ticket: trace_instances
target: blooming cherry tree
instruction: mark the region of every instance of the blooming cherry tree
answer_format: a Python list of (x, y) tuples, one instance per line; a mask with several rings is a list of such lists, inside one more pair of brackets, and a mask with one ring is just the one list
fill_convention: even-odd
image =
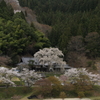
[(37, 59), (37, 60), (39, 64), (45, 66), (46, 64), (49, 68), (47, 69), (51, 70), (49, 69), (53, 70), (53, 65), (56, 64), (56, 65), (60, 65), (60, 66), (63, 71), (64, 67), (63, 66), (67, 64), (65, 63), (67, 62), (63, 61), (64, 54), (63, 56), (62, 50), (61, 52), (58, 48), (43, 48), (45, 49), (40, 49), (40, 51), (39, 51), (34, 54), (34, 58)]
[(12, 70), (8, 70), (6, 73), (6, 78), (9, 78), (7, 79), (12, 80), (13, 77), (19, 77), (20, 75), (18, 72), (11, 69)]
[(28, 69), (24, 68), (23, 71), (20, 72), (20, 74), (17, 70), (16, 72), (16, 68), (9, 69), (4, 67), (0, 67), (0, 82), (3, 83), (7, 84), (7, 86), (11, 85), (12, 86), (16, 86), (14, 82), (12, 80), (13, 77), (17, 77), (25, 83), (28, 85), (26, 86), (31, 86), (37, 81), (35, 80), (41, 79), (41, 74), (36, 73), (34, 70), (31, 70), (31, 71)]
[(5, 83), (7, 88), (9, 85), (15, 87), (16, 87), (15, 83), (8, 79), (4, 77), (0, 77), (0, 83)]
[(5, 77), (6, 77), (6, 73), (8, 70), (8, 68), (2, 67), (0, 67), (0, 76)]
[(67, 77), (68, 81), (70, 81), (72, 83), (77, 83), (77, 80), (82, 80), (84, 83), (84, 81), (87, 82), (89, 81), (94, 84), (99, 84), (100, 79), (100, 75), (98, 74), (94, 74), (91, 72), (87, 72), (89, 71), (85, 69), (87, 68), (78, 68), (80, 69), (76, 68), (72, 68), (70, 69), (67, 71), (66, 71), (64, 75), (68, 77), (68, 79)]
[[(9, 72), (11, 72), (11, 70), (9, 70), (9, 69), (4, 67), (0, 67), (0, 83), (5, 83), (8, 87), (8, 85), (15, 86), (16, 86), (14, 82), (11, 81), (11, 77), (14, 75), (14, 71), (13, 74)], [(9, 76), (10, 76), (10, 77), (9, 78)]]
[(22, 72), (20, 74), (20, 76), (19, 76), (21, 80), (25, 83), (26, 83), (27, 86), (31, 86), (37, 81), (35, 80), (41, 79), (41, 74), (36, 73), (34, 70), (31, 70), (24, 68)]

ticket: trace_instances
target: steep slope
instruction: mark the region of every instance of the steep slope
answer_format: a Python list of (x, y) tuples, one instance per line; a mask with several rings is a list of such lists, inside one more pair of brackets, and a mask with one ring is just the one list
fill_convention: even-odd
[(30, 9), (27, 7), (21, 7), (18, 0), (4, 0), (6, 3), (11, 5), (14, 10), (14, 13), (19, 12), (21, 12), (22, 11), (25, 15), (26, 13), (26, 17), (25, 17), (28, 23), (31, 24), (33, 23), (36, 29), (46, 34), (51, 31), (52, 28), (48, 25), (38, 23), (36, 17), (35, 13)]
[[(4, 60), (4, 57), (8, 56), (11, 58), (12, 62), (11, 63), (10, 62), (11, 66), (15, 65), (19, 62), (21, 57), (24, 56), (28, 55), (30, 56), (32, 55), (33, 57), (33, 54), (39, 50), (39, 49), (47, 47), (51, 47), (49, 46), (51, 45), (49, 39), (44, 35), (45, 34), (39, 31), (35, 28), (34, 28), (33, 24), (31, 25), (30, 25), (26, 22), (24, 14), (21, 11), (23, 10), (23, 11), (25, 10), (21, 7), (20, 7), (18, 2), (14, 1), (15, 2), (10, 1), (10, 0), (6, 2), (3, 0), (0, 3), (0, 55), (3, 59)], [(12, 4), (13, 5), (12, 7), (8, 4)], [(21, 12), (21, 13), (15, 13), (17, 12)], [(32, 14), (30, 18), (32, 19)], [(3, 57), (3, 55), (4, 55), (6, 56)], [(2, 64), (3, 62), (3, 61), (1, 62)], [(14, 8), (15, 6), (15, 10)], [(36, 22), (36, 19), (35, 20)]]
[(26, 19), (29, 24), (33, 23), (36, 29), (40, 30), (41, 32), (46, 33), (50, 32), (52, 28), (48, 25), (38, 23), (36, 17), (35, 13), (30, 9), (28, 7), (24, 7), (22, 8), (26, 11), (27, 15), (25, 18), (26, 18)]

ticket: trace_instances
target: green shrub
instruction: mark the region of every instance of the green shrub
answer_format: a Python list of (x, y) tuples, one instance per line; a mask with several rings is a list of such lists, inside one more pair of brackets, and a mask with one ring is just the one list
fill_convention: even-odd
[(59, 97), (63, 99), (64, 100), (64, 98), (68, 97), (67, 96), (65, 92), (60, 92), (60, 93)]
[(93, 91), (92, 90), (90, 91), (85, 91), (84, 94), (86, 97), (89, 97), (93, 95)]
[(81, 97), (85, 97), (84, 92), (78, 92), (78, 97), (83, 98)]
[(32, 88), (28, 87), (11, 87), (7, 88), (0, 88), (0, 99), (5, 98), (3, 99), (7, 98), (10, 98), (15, 95), (25, 95), (32, 92)]
[(98, 85), (94, 85), (93, 88), (93, 90), (100, 93), (100, 86)]
[(93, 70), (97, 70), (97, 68), (94, 64), (92, 67)]
[(87, 63), (87, 67), (91, 67), (93, 63), (92, 61), (88, 61)]
[(67, 97), (77, 97), (77, 95), (74, 85), (71, 84), (63, 86), (63, 90), (67, 95)]
[(12, 81), (18, 86), (23, 86), (25, 84), (21, 81)]
[(6, 87), (6, 84), (2, 83), (0, 83), (0, 87)]

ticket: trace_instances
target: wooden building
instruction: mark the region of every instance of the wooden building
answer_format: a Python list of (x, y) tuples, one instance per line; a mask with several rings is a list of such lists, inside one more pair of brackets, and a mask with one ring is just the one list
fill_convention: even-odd
[[(24, 67), (31, 69), (29, 70), (33, 70), (43, 72), (47, 72), (51, 70), (47, 69), (50, 67), (48, 67), (49, 65), (48, 64), (42, 65), (40, 65), (38, 60), (32, 57), (22, 57), (22, 58), (21, 62), (16, 65), (20, 68), (21, 71)], [(61, 69), (60, 65), (58, 65), (54, 64), (53, 66), (53, 70), (56, 71), (61, 71)], [(72, 68), (70, 66), (66, 64), (65, 66), (64, 64), (64, 69), (66, 70)]]

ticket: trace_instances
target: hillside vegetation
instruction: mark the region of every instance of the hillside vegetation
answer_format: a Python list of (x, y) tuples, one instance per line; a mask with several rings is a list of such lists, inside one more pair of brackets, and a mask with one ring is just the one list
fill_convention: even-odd
[(18, 12), (15, 14), (14, 15), (13, 10), (11, 6), (10, 5), (6, 5), (6, 3), (2, 0), (0, 3), (0, 54), (1, 56), (4, 55), (11, 57), (11, 60), (12, 58), (14, 64), (18, 62), (18, 57), (22, 56), (27, 54), (32, 55), (38, 50), (45, 47), (49, 47), (50, 45), (50, 41), (45, 36), (43, 33), (35, 29), (33, 24), (30, 25), (26, 22), (25, 17), (23, 13), (24, 12)]
[[(95, 62), (94, 60), (99, 57), (100, 57), (100, 22), (100, 10), (99, 12), (100, 5), (100, 1), (98, 0), (62, 0), (64, 1), (58, 0), (29, 0), (19, 0), (20, 5), (22, 6), (25, 11), (24, 15), (23, 12), (14, 14), (13, 9), (10, 5), (6, 5), (6, 3), (2, 0), (1, 4), (0, 5), (0, 26), (1, 24), (0, 33), (0, 47), (0, 51), (1, 55), (6, 55), (10, 56), (13, 60), (17, 61), (16, 58), (20, 56), (27, 55), (32, 55), (41, 48), (48, 47), (50, 46), (57, 47), (61, 50), (62, 50), (65, 56), (65, 60), (67, 61), (69, 65), (77, 67), (87, 66), (91, 66), (95, 69), (94, 64), (95, 66)], [(48, 38), (42, 33), (38, 31), (37, 31), (36, 27), (43, 32), (44, 31), (44, 29), (47, 34)], [(35, 20), (35, 22), (32, 22), (34, 23), (30, 25), (26, 22), (27, 20), (27, 18), (29, 22)], [(33, 9), (35, 15), (34, 19), (31, 15), (30, 11), (32, 12)], [(52, 29), (51, 33), (46, 32), (47, 28), (51, 30)], [(35, 24), (39, 22), (40, 24)], [(30, 7), (32, 10), (29, 10)], [(43, 24), (48, 24), (46, 25)], [(51, 46), (50, 44), (51, 41)]]
[[(38, 16), (38, 21), (52, 26), (52, 31), (48, 36), (51, 42), (52, 46), (57, 47), (62, 50), (65, 55), (65, 58), (67, 62), (73, 66), (73, 65), (83, 66), (88, 66), (83, 62), (88, 62), (88, 59), (94, 59), (98, 57), (100, 57), (100, 51), (99, 47), (100, 41), (100, 19), (100, 1), (98, 0), (58, 0), (19, 0), (21, 6), (27, 6), (34, 10), (35, 12)], [(75, 63), (73, 62), (74, 60), (75, 62)], [(82, 65), (83, 64), (85, 65)]]

